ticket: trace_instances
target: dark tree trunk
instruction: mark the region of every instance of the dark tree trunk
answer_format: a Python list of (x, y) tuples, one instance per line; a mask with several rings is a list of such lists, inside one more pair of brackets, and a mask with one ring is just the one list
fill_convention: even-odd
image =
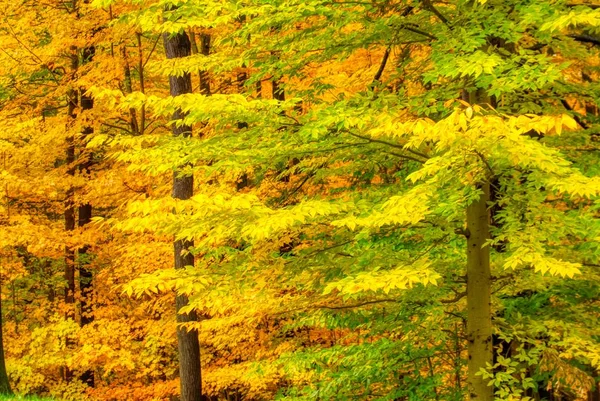
[[(84, 246), (78, 250), (78, 260), (79, 284), (81, 296), (80, 307), (80, 327), (90, 324), (93, 320), (92, 300), (93, 294), (93, 275), (89, 265), (90, 263), (89, 246)], [(85, 150), (85, 143), (88, 137), (94, 132), (92, 127), (85, 127), (82, 133), (83, 141), (79, 158), (78, 167), (80, 174), (89, 178), (93, 164), (93, 155)], [(78, 226), (82, 227), (90, 223), (93, 211), (91, 204), (84, 204), (78, 207)], [(84, 111), (93, 109), (94, 103), (92, 97), (85, 94), (85, 89), (81, 90), (81, 110)], [(95, 48), (92, 46), (84, 49), (82, 54), (84, 63), (90, 62), (93, 58), (95, 54)], [(94, 372), (90, 370), (84, 372), (81, 377), (82, 381), (92, 387), (94, 387)]]
[[(75, 252), (71, 247), (65, 246), (65, 278), (66, 284), (64, 301), (67, 306), (67, 318), (75, 318), (74, 309), (69, 306), (74, 304), (75, 282), (74, 266), (75, 262)], [(73, 231), (76, 226), (74, 201), (73, 197), (74, 193), (73, 188), (69, 188), (66, 195), (64, 216), (65, 222), (65, 231)], [(73, 136), (67, 138), (66, 162), (67, 168), (67, 175), (74, 178), (75, 172), (75, 146)], [(78, 103), (78, 95), (76, 90), (72, 89), (68, 93), (68, 108), (69, 126), (73, 123), (76, 117), (76, 111)], [(73, 53), (71, 56), (71, 67), (73, 76), (78, 68), (78, 58), (76, 49), (72, 49)]]
[(284, 101), (285, 99), (285, 94), (284, 90), (280, 85), (279, 81), (277, 79), (273, 79), (272, 84), (272, 93), (273, 99), (279, 100), (280, 101)]
[[(143, 51), (142, 42), (141, 37), (142, 39), (141, 33), (136, 33), (137, 42), (138, 46), (138, 70), (140, 89), (140, 93), (145, 93), (145, 76), (144, 72), (145, 64), (143, 57)], [(146, 127), (146, 116), (145, 105), (142, 105), (140, 112), (139, 133), (143, 135)]]
[[(240, 94), (244, 94), (246, 81), (248, 80), (248, 76), (247, 69), (244, 67), (237, 75), (237, 81), (238, 91)], [(239, 191), (249, 186), (250, 184), (250, 180), (248, 174), (245, 172), (243, 172), (238, 179), (236, 183), (236, 189)], [(243, 129), (248, 128), (248, 123), (244, 121), (239, 121), (237, 124), (238, 129)]]
[[(125, 93), (130, 94), (133, 92), (132, 84), (132, 80), (131, 69), (129, 63), (126, 45), (123, 45), (121, 50), (124, 66), (123, 65), (124, 79), (124, 89)], [(140, 129), (138, 124), (137, 113), (135, 108), (129, 108), (130, 116), (130, 127), (132, 135), (140, 135)]]
[[(237, 78), (238, 92), (242, 95), (245, 91), (245, 86), (246, 82), (248, 79), (248, 74), (246, 68), (242, 69), (239, 73), (238, 71)], [(240, 129), (248, 128), (248, 124), (245, 122), (238, 122), (237, 126)]]
[[(210, 54), (211, 40), (211, 36), (203, 33), (199, 35), (200, 43), (200, 47), (198, 47), (195, 36), (194, 32), (190, 31), (188, 36), (190, 41), (191, 49), (191, 54), (201, 54), (207, 56)], [(208, 96), (212, 94), (211, 93), (210, 78), (207, 71), (201, 70), (198, 75), (199, 77), (199, 85), (200, 93)]]
[[(188, 304), (188, 297), (181, 295), (176, 295), (177, 320), (178, 324), (177, 331), (179, 358), (179, 368), (181, 384), (181, 401), (202, 401), (201, 367), (200, 362), (200, 348), (197, 330), (184, 328), (181, 324), (198, 321), (195, 311), (185, 314), (178, 313), (180, 309)], [(164, 45), (167, 59), (171, 59), (187, 57), (191, 55), (191, 42), (185, 31), (175, 35), (163, 35)], [(186, 251), (193, 246), (193, 242), (179, 240), (174, 242), (174, 263), (176, 269), (183, 269), (187, 266), (194, 266), (194, 256)], [(173, 198), (185, 200), (191, 198), (193, 194), (193, 176), (181, 176), (176, 172), (173, 178)], [(187, 73), (182, 76), (170, 76), (169, 80), (171, 97), (192, 92), (191, 76)], [(174, 122), (172, 126), (173, 136), (191, 137), (191, 127), (186, 125), (177, 126)], [(186, 116), (184, 112), (177, 110), (172, 117), (173, 122), (180, 120)]]
[[(597, 382), (595, 388), (592, 390), (588, 392), (588, 397), (589, 401), (600, 401), (600, 382)], [(597, 377), (599, 374), (599, 372), (596, 372), (595, 376)]]
[[(65, 318), (75, 320), (75, 249), (67, 245), (65, 247), (65, 268), (64, 272), (65, 284), (64, 300), (66, 309)], [(74, 191), (72, 187), (69, 187), (66, 194), (64, 215), (65, 225), (65, 231), (69, 232), (75, 230), (76, 224), (76, 214), (74, 202)], [(75, 145), (73, 136), (68, 136), (67, 141), (66, 158), (67, 174), (71, 180), (75, 175)], [(68, 108), (68, 124), (72, 125), (76, 117), (76, 111), (79, 100), (77, 90), (70, 89), (67, 96)], [(71, 71), (73, 78), (78, 68), (79, 61), (76, 48), (72, 48), (71, 61)], [(64, 367), (63, 372), (63, 379), (68, 382), (72, 379), (72, 373), (68, 367)], [(66, 347), (71, 346), (71, 343), (67, 340)], [(72, 129), (70, 126), (66, 129)]]
[[(207, 96), (211, 95), (210, 78), (207, 71), (202, 70), (200, 73), (200, 93), (201, 93)], [(200, 48), (199, 50), (203, 55), (208, 56), (210, 53), (211, 40), (211, 36), (207, 34), (200, 34)]]
[(6, 368), (5, 363), (4, 348), (3, 341), (3, 330), (2, 317), (2, 313), (1, 296), (0, 299), (0, 394), (12, 394), (12, 391), (9, 382)]

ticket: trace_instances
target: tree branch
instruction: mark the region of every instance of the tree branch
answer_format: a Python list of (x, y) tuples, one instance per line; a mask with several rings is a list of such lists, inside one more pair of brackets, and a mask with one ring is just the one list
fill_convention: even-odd
[(439, 39), (435, 36), (431, 34), (416, 28), (409, 26), (402, 26), (401, 29), (407, 30), (421, 35), (429, 38), (433, 40), (437, 40)]
[(447, 18), (436, 9), (433, 5), (430, 0), (422, 0), (422, 2), (427, 10), (433, 13), (437, 18), (451, 29), (453, 29), (452, 28)]
[(587, 34), (572, 34), (567, 36), (570, 37), (579, 42), (586, 43), (590, 43), (597, 46), (600, 46), (600, 38), (595, 37)]
[(129, 129), (115, 125), (109, 123), (103, 122), (100, 124), (111, 128), (112, 128), (121, 130), (133, 135), (133, 134)]
[(381, 83), (381, 77), (385, 69), (387, 62), (388, 61), (391, 49), (391, 45), (387, 47), (385, 51), (379, 68), (375, 75), (371, 84), (372, 88), (376, 83)]
[(426, 159), (430, 158), (428, 156), (420, 152), (409, 149), (406, 149), (403, 145), (395, 144), (391, 142), (386, 141), (363, 136), (358, 134), (353, 133), (349, 131), (344, 131), (346, 132), (353, 136), (370, 142), (383, 144), (394, 148), (405, 150), (416, 155), (424, 158)]

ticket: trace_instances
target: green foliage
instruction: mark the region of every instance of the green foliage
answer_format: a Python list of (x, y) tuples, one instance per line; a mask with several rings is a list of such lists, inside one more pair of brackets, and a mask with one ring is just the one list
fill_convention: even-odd
[[(452, 1), (448, 3), (291, 1), (256, 0), (248, 2), (204, 2), (200, 14), (197, 2), (183, 2), (158, 25), (149, 18), (157, 9), (150, 7), (125, 20), (145, 30), (171, 33), (192, 27), (219, 31), (213, 53), (154, 64), (155, 71), (169, 76), (208, 70), (216, 80), (246, 66), (252, 70), (244, 94), (188, 95), (173, 98), (132, 94), (124, 96), (99, 89), (95, 95), (125, 110), (142, 108), (166, 117), (178, 109), (187, 113), (182, 123), (193, 125), (204, 135), (188, 139), (110, 135), (98, 139), (89, 146), (111, 146), (114, 159), (154, 176), (188, 165), (181, 174), (194, 175), (200, 183), (192, 200), (151, 199), (129, 204), (129, 218), (108, 222), (126, 232), (152, 232), (196, 241), (192, 251), (200, 257), (196, 267), (190, 267), (185, 280), (162, 273), (133, 283), (126, 291), (138, 294), (172, 288), (193, 296), (189, 309), (207, 310), (214, 320), (253, 313), (288, 317), (293, 323), (279, 335), (299, 330), (330, 330), (322, 345), (303, 344), (279, 359), (291, 385), (278, 391), (280, 399), (458, 399), (462, 397), (463, 352), (465, 208), (482, 195), (478, 183), (490, 182), (495, 193), (489, 205), (493, 211), (491, 240), (495, 325), (498, 335), (515, 346), (514, 354), (501, 359), (483, 375), (495, 386), (499, 399), (528, 398), (543, 383), (565, 382), (560, 372), (584, 365), (597, 368), (597, 339), (591, 335), (595, 325), (573, 294), (594, 288), (598, 274), (589, 267), (599, 260), (597, 206), (600, 184), (594, 165), (598, 158), (573, 151), (569, 142), (591, 143), (588, 128), (597, 122), (568, 104), (571, 98), (598, 99), (596, 84), (575, 82), (571, 67), (598, 55), (597, 49), (572, 39), (582, 33), (595, 32), (597, 10), (546, 1)], [(285, 90), (287, 100), (279, 101), (252, 93), (255, 82), (275, 79)], [(381, 54), (392, 49), (393, 61), (381, 61), (382, 75), (376, 76), (379, 59), (367, 67), (365, 54)], [(229, 291), (241, 294), (237, 304), (213, 306), (216, 294)], [(273, 307), (267, 299), (292, 293), (288, 306)], [(319, 66), (336, 66), (339, 77), (323, 75)], [(235, 185), (243, 176), (251, 182), (241, 193)], [(531, 300), (517, 296), (521, 291), (532, 291)], [(266, 286), (264, 276), (276, 278)], [(279, 185), (286, 177), (290, 186)]]
[[(207, 392), (216, 397), (229, 391), (258, 399), (394, 400), (460, 400), (466, 397), (466, 240), (465, 210), (483, 196), (482, 183), (493, 188), (488, 204), (491, 236), (483, 248), (491, 252), (493, 333), (505, 344), (495, 349), (496, 361), (478, 373), (494, 387), (498, 400), (535, 399), (543, 389), (560, 387), (572, 392), (590, 388), (600, 369), (600, 345), (597, 328), (600, 245), (600, 173), (597, 143), (600, 117), (590, 109), (600, 100), (598, 39), (599, 9), (560, 1), (524, 0), (377, 1), (365, 2), (318, 0), (179, 1), (95, 0), (93, 7), (125, 10), (106, 25), (153, 38), (182, 32), (211, 34), (211, 52), (167, 60), (148, 59), (148, 72), (166, 78), (200, 74), (222, 93), (169, 96), (160, 85), (142, 93), (107, 84), (87, 85), (98, 107), (125, 121), (136, 112), (154, 120), (155, 128), (139, 135), (105, 125), (86, 144), (88, 150), (107, 157), (107, 166), (125, 166), (134, 179), (152, 183), (96, 221), (94, 226), (119, 238), (151, 239), (135, 252), (123, 245), (114, 254), (146, 255), (150, 267), (127, 273), (118, 283), (120, 294), (149, 302), (173, 291), (191, 298), (181, 312), (196, 311), (203, 319), (187, 326), (199, 329), (205, 351)], [(41, 357), (44, 341), (71, 333), (59, 323), (37, 329), (28, 354), (39, 367), (82, 366), (111, 358), (115, 351), (106, 344), (81, 347), (79, 354), (63, 355), (54, 347), (47, 358)], [(148, 256), (154, 244), (165, 244), (173, 239), (193, 241), (194, 265), (175, 271), (164, 261), (156, 267)], [(188, 200), (173, 199), (162, 185), (174, 176), (194, 176), (195, 194)], [(15, 361), (12, 373), (28, 392), (44, 380)], [(121, 369), (137, 369), (133, 351), (120, 363), (102, 364), (103, 373), (116, 376)], [(171, 137), (168, 124), (175, 112), (183, 117), (172, 124), (192, 127), (192, 137)], [(143, 345), (160, 353), (162, 331), (150, 334)], [(284, 91), (285, 101), (266, 94), (276, 86)], [(48, 79), (48, 71), (36, 71), (25, 79)], [(167, 357), (142, 354), (154, 366)], [(105, 328), (128, 332), (123, 322)], [(33, 287), (26, 279), (12, 283)]]

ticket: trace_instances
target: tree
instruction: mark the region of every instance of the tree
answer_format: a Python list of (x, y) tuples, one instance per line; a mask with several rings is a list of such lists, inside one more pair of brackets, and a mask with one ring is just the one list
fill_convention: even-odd
[[(91, 223), (65, 233), (63, 215), (66, 206), (71, 205), (76, 214), (81, 205), (93, 205), (98, 216), (110, 216), (125, 198), (143, 196), (148, 180), (108, 167), (114, 162), (101, 159), (102, 149), (94, 153), (96, 164), (88, 176), (86, 167), (78, 168), (90, 155), (85, 143), (97, 134), (110, 131), (102, 123), (114, 123), (120, 112), (96, 107), (82, 112), (79, 96), (95, 85), (118, 87), (122, 81), (121, 70), (107, 68), (119, 63), (110, 53), (110, 41), (133, 43), (137, 38), (118, 30), (108, 38), (100, 28), (107, 25), (108, 14), (79, 2), (79, 16), (73, 11), (72, 2), (8, 3), (2, 5), (7, 11), (2, 20), (2, 139), (2, 255), (10, 273), (6, 281), (4, 327), (7, 365), (13, 388), (19, 393), (51, 394), (58, 398), (94, 396), (133, 399), (142, 391), (153, 397), (175, 391), (170, 335), (171, 326), (155, 324), (156, 314), (174, 314), (161, 303), (134, 302), (113, 296), (115, 281), (124, 280), (136, 269), (136, 274), (165, 261), (161, 246), (156, 247), (154, 263), (145, 261), (140, 265), (120, 259), (119, 240), (114, 241)], [(63, 318), (68, 315), (78, 319), (75, 301), (82, 300), (75, 288), (78, 266), (95, 271), (100, 288), (95, 289), (94, 310), (96, 324), (79, 328)], [(86, 247), (90, 257), (73, 258), (72, 305), (65, 305), (62, 299), (51, 299), (50, 294), (62, 291), (66, 283), (64, 279), (64, 249), (79, 250)], [(86, 389), (78, 378), (92, 369), (96, 374), (96, 390)], [(79, 63), (85, 49), (91, 45), (99, 49), (92, 63)], [(154, 38), (142, 38), (142, 47), (147, 56), (152, 48)], [(68, 100), (70, 90), (78, 96), (72, 104), (74, 116), (69, 116)], [(58, 369), (67, 366), (73, 379), (66, 382)], [(73, 160), (67, 162), (68, 137), (73, 145)], [(71, 71), (70, 64), (74, 57), (78, 63), (77, 71)], [(65, 203), (70, 188), (72, 199)], [(125, 342), (134, 332), (134, 341)], [(80, 135), (87, 130), (89, 134), (85, 139)], [(112, 263), (121, 260), (119, 267)]]
[[(93, 310), (93, 275), (90, 265), (92, 256), (90, 252), (90, 246), (87, 244), (78, 249), (78, 259), (79, 286), (81, 295), (80, 308), (80, 324), (82, 327), (87, 325), (94, 321)], [(96, 164), (94, 161), (94, 155), (81, 149), (77, 166), (80, 174), (85, 176), (89, 181), (92, 167)], [(87, 202), (78, 207), (78, 227), (84, 227), (91, 222), (93, 214), (93, 209), (91, 203)], [(93, 109), (94, 104), (93, 99), (90, 94), (87, 94), (85, 89), (82, 89), (80, 99), (82, 113), (88, 112)], [(92, 45), (84, 48), (82, 52), (82, 58), (84, 63), (91, 62), (95, 54), (95, 47)], [(86, 370), (81, 377), (82, 381), (92, 387), (94, 387), (94, 372), (91, 370)], [(82, 143), (85, 144), (94, 132), (94, 128), (88, 125), (83, 127), (82, 138)]]
[[(403, 3), (359, 4), (284, 1), (276, 3), (256, 1), (245, 10), (231, 5), (229, 17), (220, 7), (198, 19), (194, 3), (178, 8), (178, 25), (213, 26), (235, 20), (238, 14), (253, 16), (241, 29), (226, 32), (220, 43), (233, 43), (216, 56), (202, 59), (203, 66), (221, 74), (234, 70), (230, 66), (249, 65), (253, 70), (249, 83), (277, 76), (277, 91), (284, 86), (287, 100), (250, 100), (228, 95), (210, 103), (196, 95), (173, 99), (125, 98), (124, 105), (144, 104), (158, 113), (180, 108), (189, 112), (184, 122), (208, 124), (216, 134), (209, 139), (187, 141), (179, 152), (209, 174), (230, 176), (249, 164), (258, 183), (271, 184), (274, 171), (294, 158), (300, 161), (291, 170), (302, 177), (287, 195), (253, 191), (255, 198), (227, 192), (225, 205), (198, 195), (184, 204), (185, 216), (151, 217), (152, 229), (199, 241), (197, 253), (225, 252), (228, 243), (242, 239), (238, 257), (228, 256), (219, 265), (228, 272), (234, 263), (265, 267), (257, 277), (287, 259), (282, 281), (298, 283), (310, 305), (319, 309), (319, 291), (330, 301), (357, 298), (357, 305), (328, 306), (351, 309), (386, 303), (412, 304), (412, 319), (425, 318), (418, 306), (449, 314), (436, 333), (422, 339), (426, 344), (443, 336), (459, 319), (467, 322), (464, 344), (469, 351), (468, 390), (461, 386), (459, 361), (455, 390), (474, 399), (492, 399), (491, 377), (495, 377), (496, 397), (530, 393), (530, 383), (540, 379), (549, 387), (560, 380), (556, 373), (565, 366), (555, 361), (548, 374), (532, 370), (536, 363), (550, 360), (550, 351), (566, 352), (557, 337), (541, 341), (539, 332), (521, 334), (538, 344), (535, 352), (549, 352), (526, 363), (502, 361), (497, 364), (516, 363), (528, 378), (521, 383), (493, 371), (492, 318), (499, 336), (524, 323), (518, 319), (505, 323), (488, 303), (495, 291), (508, 298), (538, 280), (554, 282), (550, 277), (533, 276), (531, 272), (568, 277), (582, 272), (597, 253), (583, 248), (596, 235), (597, 225), (589, 205), (598, 195), (596, 173), (579, 164), (582, 157), (565, 151), (565, 144), (578, 140), (579, 130), (590, 126), (567, 98), (595, 97), (595, 88), (569, 82), (572, 73), (561, 60), (582, 61), (597, 49), (580, 45), (574, 53), (566, 48), (582, 38), (573, 24), (596, 24), (594, 9), (541, 2), (453, 2), (449, 4), (422, 3), (418, 6)], [(388, 396), (406, 396), (406, 389), (390, 387), (384, 375), (361, 392), (363, 373), (354, 380), (339, 381), (339, 387), (323, 386), (319, 396), (327, 398), (344, 388), (345, 393), (364, 397), (382, 386)], [(323, 79), (316, 64), (336, 64), (342, 58), (351, 58), (348, 76), (359, 77), (354, 88), (344, 79)], [(281, 252), (267, 263), (268, 243), (283, 241), (304, 245), (296, 252)], [(429, 354), (431, 381), (438, 382), (449, 373), (436, 354)], [(583, 323), (562, 338), (573, 346), (574, 336), (592, 344), (591, 327)], [(166, 71), (192, 71), (188, 62), (168, 65)], [(299, 98), (312, 105), (306, 114), (293, 109)], [(387, 374), (408, 362), (390, 358)], [(382, 341), (376, 353), (384, 361), (394, 353), (382, 354), (388, 345)], [(589, 270), (578, 285), (592, 285), (594, 273)], [(377, 54), (380, 61), (369, 67), (365, 55)], [(335, 195), (319, 184), (338, 182)], [(534, 351), (521, 345), (519, 351), (531, 359)], [(393, 69), (388, 63), (392, 51), (399, 55)], [(577, 225), (594, 226), (591, 232), (579, 232)], [(383, 319), (372, 309), (373, 325)], [(322, 351), (323, 360), (330, 362), (333, 354)], [(581, 138), (587, 146), (592, 137), (586, 132)], [(496, 307), (505, 307), (502, 298), (495, 298)], [(593, 363), (592, 351), (581, 363)], [(326, 362), (334, 375), (336, 363)], [(163, 214), (171, 204), (156, 208)], [(505, 251), (491, 253), (491, 245)], [(422, 286), (441, 283), (438, 289)], [(377, 298), (393, 291), (392, 298)], [(420, 376), (416, 367), (409, 376)], [(439, 397), (440, 387), (430, 388)], [(232, 60), (224, 65), (224, 53)], [(314, 388), (307, 384), (305, 396)], [(135, 216), (146, 216), (139, 208)]]
[[(179, 354), (179, 368), (181, 384), (181, 397), (183, 401), (202, 401), (202, 391), (200, 357), (200, 347), (198, 339), (198, 333), (196, 329), (187, 327), (183, 324), (197, 321), (196, 312), (192, 311), (184, 312), (183, 310), (188, 304), (187, 296), (178, 294), (176, 298), (177, 321), (180, 325), (177, 329), (177, 334)], [(165, 33), (163, 37), (166, 57), (170, 59), (182, 58), (191, 56), (191, 43), (186, 32), (180, 32), (174, 35)], [(173, 190), (172, 195), (174, 199), (189, 200), (193, 195), (194, 186), (193, 176), (180, 171), (175, 171), (173, 178)], [(174, 246), (174, 263), (176, 269), (184, 269), (188, 266), (194, 266), (194, 257), (191, 251), (194, 242), (179, 239), (175, 239)], [(169, 83), (171, 96), (175, 97), (193, 92), (190, 73), (184, 73), (183, 76), (169, 76)], [(184, 123), (185, 113), (179, 109), (174, 112), (171, 122), (173, 135), (187, 137), (191, 136), (192, 127)], [(172, 11), (168, 8), (166, 12)]]

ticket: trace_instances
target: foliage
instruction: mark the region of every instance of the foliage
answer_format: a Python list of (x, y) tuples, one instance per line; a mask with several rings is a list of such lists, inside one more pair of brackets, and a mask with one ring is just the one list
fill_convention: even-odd
[(13, 396), (0, 396), (0, 400), (5, 401), (20, 401), (24, 400), (31, 401), (52, 401), (52, 399), (46, 398), (41, 398), (33, 396), (33, 397)]
[[(181, 312), (197, 311), (201, 321), (187, 324), (201, 333), (204, 393), (216, 400), (313, 399), (342, 400), (459, 400), (467, 397), (466, 212), (482, 195), (482, 182), (493, 188), (489, 199), (492, 313), (496, 357), (480, 374), (494, 387), (497, 400), (540, 399), (548, 389), (574, 400), (592, 390), (600, 369), (600, 345), (597, 331), (600, 249), (600, 173), (598, 159), (598, 6), (542, 0), (332, 2), (328, 0), (252, 0), (242, 1), (96, 0), (90, 3), (50, 1), (51, 6), (3, 1), (6, 13), (0, 24), (0, 150), (3, 156), (0, 233), (5, 344), (11, 381), (18, 392), (52, 395), (67, 400), (165, 400), (178, 393), (173, 292), (188, 295), (191, 301)], [(65, 301), (65, 249), (85, 249), (78, 261), (94, 271), (93, 324), (79, 325), (81, 314), (66, 319), (75, 306)], [(185, 32), (193, 41), (193, 56), (167, 60), (161, 50), (161, 36)], [(176, 271), (172, 265), (172, 239), (192, 240), (195, 265)], [(65, 209), (92, 204), (94, 222), (65, 231)], [(195, 89), (210, 86), (211, 91), (171, 97), (166, 80), (191, 75)], [(170, 197), (172, 175), (194, 176), (194, 194), (188, 201)], [(181, 126), (192, 126), (192, 137), (171, 137), (169, 119), (182, 111)], [(69, 101), (92, 94), (95, 107), (69, 113)], [(94, 389), (76, 379), (88, 369), (95, 373)], [(88, 170), (80, 168), (83, 159), (95, 161)], [(201, 50), (210, 37), (210, 52)], [(75, 373), (68, 381), (64, 369)], [(93, 59), (84, 56), (93, 47)]]

